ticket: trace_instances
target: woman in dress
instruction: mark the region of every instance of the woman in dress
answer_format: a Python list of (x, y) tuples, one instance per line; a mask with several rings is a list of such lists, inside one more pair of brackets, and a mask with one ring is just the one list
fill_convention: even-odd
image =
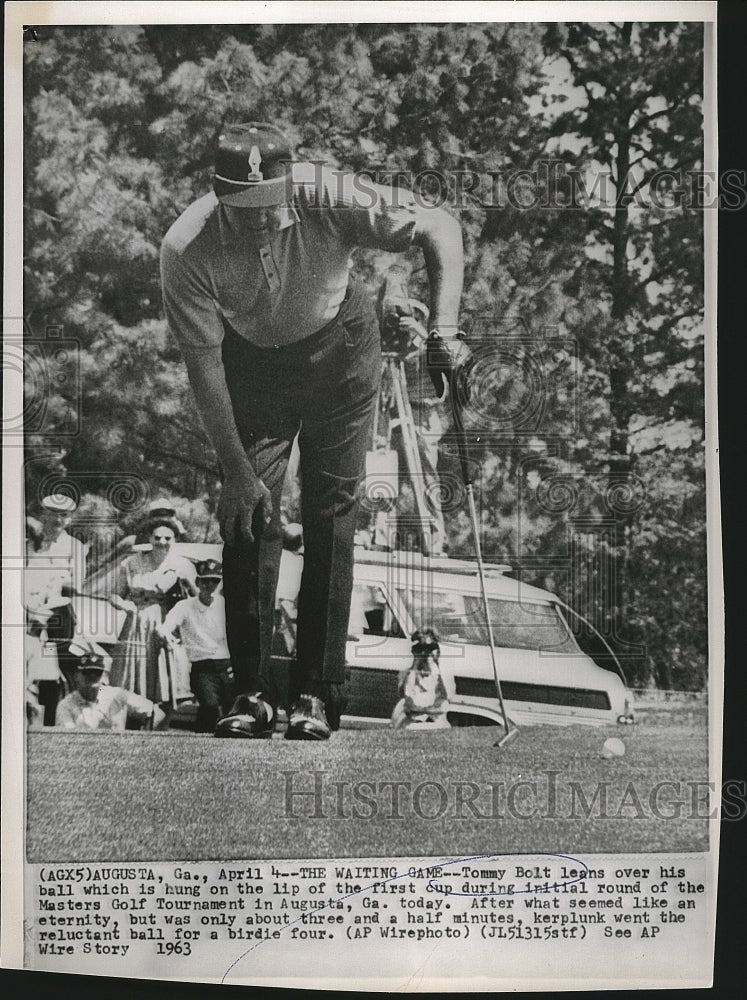
[(170, 695), (169, 677), (162, 643), (157, 629), (170, 609), (185, 596), (196, 595), (194, 566), (189, 560), (174, 553), (172, 547), (179, 533), (177, 524), (170, 518), (151, 520), (146, 527), (149, 548), (134, 553), (122, 562), (116, 593), (111, 599), (112, 604), (128, 613), (119, 641), (122, 651), (115, 661), (110, 682), (159, 703), (167, 701)]

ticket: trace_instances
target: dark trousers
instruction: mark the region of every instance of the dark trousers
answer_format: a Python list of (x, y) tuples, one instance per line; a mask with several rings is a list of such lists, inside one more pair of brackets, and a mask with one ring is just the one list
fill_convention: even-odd
[(213, 732), (216, 724), (229, 708), (233, 695), (231, 679), (229, 673), (230, 660), (220, 659), (209, 659), (192, 662), (190, 677), (190, 686), (198, 701), (198, 708), (196, 716), (196, 732)]
[(357, 512), (357, 491), (365, 466), (365, 455), (370, 443), (381, 365), (379, 331), (373, 308), (360, 284), (351, 278), (347, 295), (336, 318), (312, 336), (284, 348), (256, 348), (227, 327), (223, 347), (223, 362), (239, 433), (253, 467), (272, 494), (273, 520), (257, 542), (240, 541), (222, 552), (227, 636), (237, 691), (263, 691), (268, 700), (277, 701), (270, 663), (275, 597), (282, 547), (282, 532), (279, 512), (282, 487), (293, 441), (299, 431), (302, 518), (304, 535), (304, 565), (298, 603), (295, 693), (319, 693), (325, 684), (344, 682), (345, 651), (353, 576), (354, 536)]
[(48, 727), (55, 725), (56, 710), (57, 705), (63, 696), (62, 687), (60, 681), (46, 681), (42, 680), (37, 682), (38, 694), (38, 700), (43, 709), (43, 725)]
[[(44, 710), (43, 726), (55, 726), (56, 707), (63, 696), (75, 690), (75, 679), (77, 659), (70, 652), (70, 645), (75, 630), (76, 620), (72, 605), (67, 604), (56, 608), (46, 625), (47, 639), (54, 643), (59, 669), (65, 681), (64, 685), (58, 680), (38, 681), (39, 701)], [(36, 624), (32, 629), (32, 633), (38, 636), (41, 630)]]

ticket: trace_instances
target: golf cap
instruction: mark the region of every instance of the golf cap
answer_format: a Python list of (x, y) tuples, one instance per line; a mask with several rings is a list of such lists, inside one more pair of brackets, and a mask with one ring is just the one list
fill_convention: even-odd
[(249, 122), (227, 127), (219, 137), (213, 182), (214, 193), (223, 204), (237, 207), (262, 208), (284, 204), (292, 199), (293, 191), (292, 164), (293, 154), (289, 141), (282, 131), (271, 123)]
[(222, 564), (216, 560), (208, 559), (198, 563), (196, 567), (196, 575), (197, 579), (213, 579), (222, 580)]
[(55, 493), (45, 496), (41, 501), (41, 507), (52, 512), (72, 514), (77, 510), (77, 503), (72, 497), (65, 493)]
[(69, 648), (70, 653), (76, 657), (75, 669), (82, 670), (99, 669), (103, 672), (109, 671), (111, 659), (103, 648), (94, 641), (86, 637), (78, 636), (71, 641)]

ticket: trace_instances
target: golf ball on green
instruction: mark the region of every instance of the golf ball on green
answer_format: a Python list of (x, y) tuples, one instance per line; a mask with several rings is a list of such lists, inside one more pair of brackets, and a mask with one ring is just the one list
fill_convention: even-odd
[(624, 742), (618, 738), (609, 738), (603, 743), (602, 753), (603, 757), (608, 758), (620, 757), (624, 756), (626, 748)]

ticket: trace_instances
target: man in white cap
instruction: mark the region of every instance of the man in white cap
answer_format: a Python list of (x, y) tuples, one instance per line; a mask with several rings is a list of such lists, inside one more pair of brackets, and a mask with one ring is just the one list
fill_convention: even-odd
[(266, 737), (274, 728), (276, 696), (270, 662), (275, 596), (282, 546), (280, 496), (292, 444), (298, 433), (305, 556), (297, 616), (297, 669), (286, 739), (325, 740), (338, 725), (344, 698), (345, 650), (352, 585), (357, 493), (371, 439), (381, 368), (380, 335), (374, 309), (361, 283), (350, 273), (350, 256), (358, 246), (400, 253), (417, 244), (423, 253), (430, 286), (429, 372), (442, 393), (445, 380), (466, 369), (470, 354), (457, 329), (463, 270), (461, 228), (444, 209), (424, 206), (405, 190), (377, 186), (364, 176), (330, 170), (317, 163), (296, 163), (288, 137), (273, 124), (253, 122), (227, 127), (219, 139), (212, 191), (188, 207), (167, 233), (161, 250), (161, 273), (166, 317), (181, 349), (195, 397), (220, 462), (223, 483), (218, 514), (224, 543), (223, 563), (228, 642), (239, 698), (215, 735)]
[(56, 644), (59, 666), (68, 684), (72, 688), (74, 679), (67, 649), (73, 635), (75, 619), (70, 597), (80, 592), (85, 574), (87, 547), (67, 531), (78, 505), (67, 493), (58, 492), (44, 496), (41, 501), (39, 517), (29, 535), (26, 548), (27, 554), (24, 584), (26, 607), (33, 629), (46, 631), (48, 639)]
[(79, 590), (85, 575), (87, 547), (67, 531), (78, 504), (69, 494), (55, 493), (45, 496), (40, 503), (40, 512), (36, 524), (37, 529), (29, 539), (27, 547), (28, 565), (43, 572), (48, 580), (54, 579), (59, 589)]
[(129, 723), (156, 729), (166, 719), (163, 711), (155, 704), (144, 697), (118, 687), (109, 686), (106, 681), (110, 665), (110, 659), (103, 648), (93, 641), (83, 637), (78, 637), (70, 644), (70, 653), (74, 663), (75, 690), (62, 700), (57, 707), (55, 725), (59, 728), (82, 731), (124, 731)]

